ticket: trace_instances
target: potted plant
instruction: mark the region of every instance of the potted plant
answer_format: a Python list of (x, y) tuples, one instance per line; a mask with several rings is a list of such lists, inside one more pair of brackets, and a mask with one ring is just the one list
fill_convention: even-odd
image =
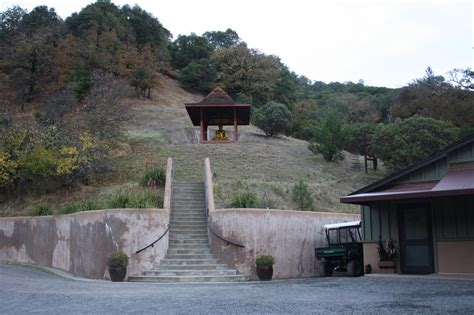
[(111, 281), (115, 282), (119, 282), (123, 281), (126, 275), (129, 257), (121, 250), (117, 251), (113, 252), (108, 259), (109, 272), (111, 280)]
[(271, 280), (273, 275), (273, 271), (274, 257), (270, 255), (262, 255), (264, 256), (259, 256), (256, 260), (256, 269), (258, 277), (261, 280)]
[(378, 266), (382, 272), (388, 272), (392, 273), (395, 272), (397, 253), (393, 240), (390, 239), (383, 241), (380, 238), (378, 245), (378, 249), (379, 261)]

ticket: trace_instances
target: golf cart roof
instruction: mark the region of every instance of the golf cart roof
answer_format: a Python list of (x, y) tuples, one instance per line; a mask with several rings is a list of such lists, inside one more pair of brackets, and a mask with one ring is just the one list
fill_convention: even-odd
[(329, 224), (325, 225), (324, 228), (326, 230), (336, 229), (352, 227), (360, 227), (361, 225), (361, 221), (351, 221), (353, 222), (348, 222)]

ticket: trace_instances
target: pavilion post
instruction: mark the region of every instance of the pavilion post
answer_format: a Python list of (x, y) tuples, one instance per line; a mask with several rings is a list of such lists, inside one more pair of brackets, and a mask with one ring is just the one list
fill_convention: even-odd
[(237, 142), (238, 140), (238, 129), (237, 118), (236, 107), (234, 107), (233, 110), (233, 115), (234, 131), (234, 142)]
[(200, 110), (200, 143), (203, 144), (204, 142), (204, 122), (203, 111), (201, 107)]

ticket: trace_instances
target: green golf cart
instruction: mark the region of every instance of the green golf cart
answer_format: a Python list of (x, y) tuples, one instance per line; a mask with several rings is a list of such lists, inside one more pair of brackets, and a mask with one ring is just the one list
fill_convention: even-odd
[(334, 272), (347, 272), (348, 276), (354, 277), (363, 275), (363, 251), (360, 231), (361, 225), (361, 221), (356, 221), (352, 222), (348, 222), (332, 224), (328, 224), (323, 227), (327, 238), (328, 246), (324, 247), (315, 248), (315, 256), (321, 267), (322, 276), (332, 276)]

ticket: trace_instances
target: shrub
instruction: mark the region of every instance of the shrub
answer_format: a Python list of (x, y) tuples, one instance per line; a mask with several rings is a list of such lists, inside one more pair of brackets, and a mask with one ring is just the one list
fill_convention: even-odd
[(372, 152), (371, 145), (376, 128), (376, 124), (364, 123), (355, 123), (346, 126), (347, 136), (347, 140), (345, 143), (344, 149), (351, 153), (361, 155), (365, 155)]
[(114, 252), (113, 252), (108, 259), (108, 265), (111, 267), (127, 267), (128, 265), (129, 258), (128, 257), (123, 251), (119, 250)]
[(293, 188), (292, 194), (292, 198), (294, 202), (298, 205), (298, 209), (301, 210), (314, 210), (314, 207), (313, 196), (309, 189), (308, 185), (303, 182), (304, 181), (299, 181)]
[(69, 214), (83, 211), (96, 210), (100, 209), (100, 208), (96, 200), (81, 200), (75, 202), (69, 203), (62, 207), (59, 211), (60, 214)]
[(314, 131), (313, 138), (310, 143), (309, 148), (315, 154), (319, 153), (328, 161), (333, 161), (342, 160), (344, 156), (342, 152), (346, 139), (346, 133), (344, 127), (344, 121), (333, 112), (328, 112), (322, 120), (319, 127), (316, 127)]
[(458, 139), (459, 133), (459, 129), (448, 122), (420, 116), (415, 116), (402, 120), (398, 119), (393, 123), (384, 125), (379, 123), (374, 136), (372, 145), (376, 155), (380, 158), (389, 169), (393, 171), (403, 168), (426, 158)]
[(259, 266), (272, 266), (275, 262), (275, 260), (273, 256), (269, 255), (261, 255), (263, 256), (259, 256), (256, 260), (256, 265)]
[(52, 209), (47, 205), (45, 204), (41, 204), (43, 205), (39, 205), (33, 212), (33, 216), (43, 216), (52, 215), (54, 214)]
[(164, 169), (160, 168), (151, 168), (153, 169), (147, 170), (147, 171), (142, 177), (139, 182), (142, 187), (154, 187), (158, 186), (162, 187), (165, 185), (166, 179), (166, 172)]
[(259, 203), (256, 194), (247, 192), (243, 192), (245, 193), (241, 193), (234, 197), (229, 206), (231, 208), (254, 208), (258, 207)]
[(269, 102), (260, 108), (255, 110), (252, 115), (252, 123), (263, 131), (264, 131), (267, 136), (275, 136), (286, 131), (289, 127), (292, 119), (292, 115), (288, 108), (284, 105), (279, 103), (273, 102)]
[(123, 189), (118, 191), (108, 200), (107, 205), (110, 208), (158, 208), (162, 207), (163, 201), (161, 196), (156, 192), (149, 190), (138, 191), (134, 191), (126, 189)]

